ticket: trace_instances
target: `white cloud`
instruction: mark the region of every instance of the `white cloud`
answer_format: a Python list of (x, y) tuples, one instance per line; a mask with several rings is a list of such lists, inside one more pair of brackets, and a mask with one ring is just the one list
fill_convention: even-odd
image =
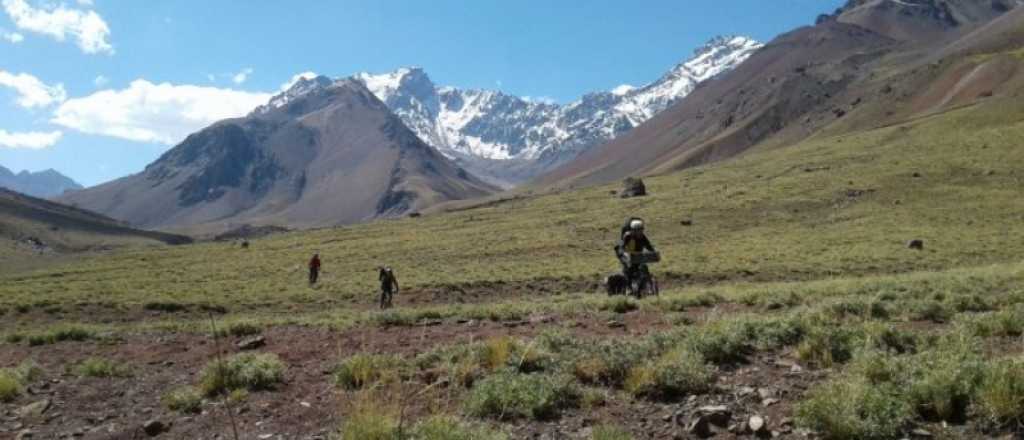
[(25, 0), (2, 0), (3, 7), (17, 28), (23, 30), (50, 36), (59, 41), (64, 41), (69, 35), (76, 40), (77, 45), (83, 52), (91, 54), (99, 53), (114, 54), (114, 49), (108, 41), (110, 33), (109, 27), (102, 17), (94, 11), (69, 8), (62, 4), (55, 6), (45, 6), (41, 8), (35, 8)]
[(14, 32), (9, 32), (3, 29), (0, 29), (0, 38), (14, 44), (20, 43), (24, 40), (24, 36), (22, 34)]
[(252, 74), (254, 70), (251, 68), (245, 68), (240, 71), (232, 76), (232, 81), (236, 84), (241, 84), (245, 82), (248, 78), (248, 76)]
[(94, 5), (94, 1), (92, 0), (76, 0), (76, 2), (80, 5), (84, 6), (88, 6), (90, 7)]
[(46, 132), (10, 132), (0, 129), (0, 147), (34, 149), (43, 149), (51, 146), (57, 143), (62, 136), (62, 132), (58, 131)]
[(292, 76), (289, 81), (281, 85), (280, 90), (285, 91), (289, 89), (296, 83), (301, 79), (313, 79), (319, 75), (314, 72), (310, 71), (306, 71)]
[(59, 84), (52, 86), (47, 85), (35, 77), (29, 74), (23, 73), (16, 75), (6, 71), (0, 70), (0, 85), (14, 89), (18, 95), (16, 102), (21, 106), (26, 108), (45, 107), (62, 102), (66, 99), (66, 92), (63, 85)]
[(222, 119), (244, 116), (258, 106), (266, 103), (272, 95), (265, 93), (256, 93), (194, 85), (154, 84), (142, 78), (132, 82), (127, 89), (115, 90), (102, 90), (81, 98), (70, 99), (57, 108), (51, 122), (86, 133), (102, 135), (142, 142), (151, 142), (173, 145), (184, 139), (187, 135)]
[(98, 75), (93, 81), (94, 85), (97, 87), (102, 87), (109, 83), (109, 79), (103, 75)]

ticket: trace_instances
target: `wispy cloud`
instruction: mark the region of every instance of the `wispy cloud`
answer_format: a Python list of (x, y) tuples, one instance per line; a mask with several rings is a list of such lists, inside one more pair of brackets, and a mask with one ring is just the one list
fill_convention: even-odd
[(0, 147), (24, 149), (43, 149), (55, 145), (61, 138), (63, 134), (59, 131), (43, 132), (10, 132), (0, 129)]
[(109, 83), (109, 79), (103, 75), (98, 75), (93, 81), (94, 85), (97, 87), (102, 87)]
[(240, 71), (232, 76), (232, 81), (236, 84), (241, 84), (245, 82), (248, 78), (248, 76), (252, 74), (254, 70), (251, 68), (245, 68)]
[(16, 44), (20, 43), (25, 40), (22, 34), (15, 32), (10, 32), (4, 29), (0, 29), (0, 38), (11, 43)]
[(57, 108), (50, 122), (86, 133), (101, 135), (136, 141), (173, 145), (184, 139), (187, 135), (223, 119), (242, 116), (268, 101), (271, 95), (267, 93), (254, 93), (213, 87), (164, 83), (155, 84), (144, 79), (134, 80), (127, 88), (116, 90), (103, 90), (84, 97), (69, 99)]
[[(46, 35), (52, 37), (58, 41), (65, 41), (69, 36), (74, 39), (78, 47), (84, 52), (90, 54), (104, 53), (109, 55), (114, 53), (114, 48), (109, 42), (110, 28), (101, 16), (96, 11), (71, 8), (61, 4), (55, 6), (51, 5), (35, 8), (25, 0), (2, 0), (2, 6), (16, 27), (20, 30)], [(80, 2), (79, 5), (90, 6)]]
[(67, 95), (62, 83), (51, 86), (46, 84), (34, 76), (26, 73), (14, 74), (6, 71), (0, 70), (0, 87), (6, 87), (14, 90), (17, 94), (16, 103), (22, 107), (27, 108), (39, 108), (48, 106), (65, 101)]

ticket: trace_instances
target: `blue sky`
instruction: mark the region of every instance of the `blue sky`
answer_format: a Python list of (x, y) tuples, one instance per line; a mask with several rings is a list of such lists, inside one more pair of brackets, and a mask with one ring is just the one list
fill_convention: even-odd
[(333, 1), (311, 2), (160, 0), (0, 0), (0, 164), (13, 170), (54, 168), (89, 186), (140, 170), (188, 133), (218, 118), (240, 114), (277, 91), (297, 73), (314, 72), (334, 77), (365, 71), (379, 73), (410, 65), (422, 66), (436, 83), (461, 87), (499, 89), (512, 94), (569, 102), (589, 91), (607, 90), (624, 83), (639, 85), (652, 81), (715, 35), (742, 34), (764, 41), (800, 25), (812, 23), (817, 14), (836, 9), (843, 0), (769, 0), (549, 1), (531, 0)]

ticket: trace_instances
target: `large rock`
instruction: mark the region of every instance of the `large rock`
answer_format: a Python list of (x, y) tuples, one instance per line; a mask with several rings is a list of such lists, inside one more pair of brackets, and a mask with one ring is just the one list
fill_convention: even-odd
[(620, 194), (620, 198), (625, 198), (647, 196), (646, 187), (642, 179), (630, 177), (623, 180), (623, 189)]
[(164, 423), (159, 420), (154, 419), (146, 422), (143, 426), (143, 430), (147, 435), (152, 437), (160, 434), (166, 431), (167, 427)]
[(27, 419), (35, 419), (39, 418), (49, 409), (51, 402), (46, 399), (23, 406), (17, 410), (17, 415), (22, 418)]

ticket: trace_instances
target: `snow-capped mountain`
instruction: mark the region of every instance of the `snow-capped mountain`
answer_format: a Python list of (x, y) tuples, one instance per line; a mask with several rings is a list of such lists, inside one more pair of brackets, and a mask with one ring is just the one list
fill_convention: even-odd
[[(493, 182), (506, 185), (519, 183), (569, 160), (588, 148), (603, 143), (644, 122), (688, 94), (701, 82), (736, 67), (763, 45), (747, 37), (717, 37), (695, 51), (693, 57), (673, 68), (656, 81), (640, 87), (624, 85), (611, 90), (587, 94), (573, 102), (562, 105), (531, 100), (490, 90), (471, 90), (436, 86), (421, 68), (403, 68), (384, 74), (361, 73), (351, 77), (363, 84), (424, 141), (472, 172)], [(273, 98), (269, 104), (255, 111), (259, 113), (281, 106), (313, 89), (330, 86), (333, 81), (325, 77), (300, 80), (289, 90)]]

